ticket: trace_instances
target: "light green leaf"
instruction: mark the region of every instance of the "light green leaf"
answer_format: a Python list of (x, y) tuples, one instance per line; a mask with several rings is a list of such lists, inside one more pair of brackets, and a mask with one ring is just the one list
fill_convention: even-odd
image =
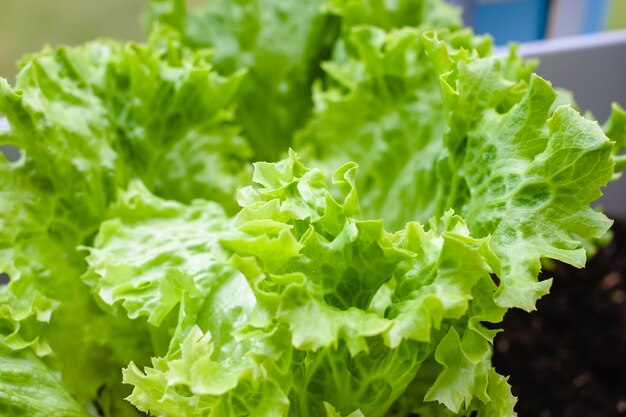
[[(537, 299), (549, 290), (550, 280), (537, 282), (542, 260), (554, 259), (582, 267), (586, 249), (607, 230), (611, 222), (588, 205), (601, 195), (599, 190), (623, 168), (626, 116), (617, 104), (603, 129), (572, 109), (572, 100), (532, 73), (536, 63), (523, 60), (516, 52), (494, 58), (490, 39), (460, 28), (459, 12), (439, 0), (309, 0), (292, 4), (273, 0), (212, 1), (189, 10), (184, 0), (150, 0), (147, 18), (152, 33), (147, 45), (100, 40), (80, 47), (48, 49), (25, 60), (15, 87), (0, 79), (0, 111), (7, 116), (11, 128), (0, 135), (0, 142), (22, 147), (23, 157), (12, 164), (0, 158), (0, 271), (10, 274), (10, 284), (0, 287), (0, 362), (0, 406), (10, 414), (84, 415), (86, 408), (109, 417), (156, 416), (360, 417), (477, 415), (486, 417), (515, 416), (509, 383), (490, 366), (495, 325), (510, 307), (532, 310)], [(249, 185), (251, 159), (258, 159)], [(40, 408), (44, 393), (51, 400)]]
[[(44, 51), (25, 60), (14, 89), (0, 79), (0, 110), (7, 118), (11, 128), (0, 140), (22, 148), (23, 157), (13, 164), (1, 159), (0, 269), (10, 275), (11, 283), (0, 290), (3, 343), (13, 349), (31, 348), (40, 356), (48, 355), (51, 368), (59, 372), (68, 391), (82, 402), (96, 401), (107, 416), (136, 414), (133, 408), (122, 400), (129, 388), (121, 386), (120, 369), (132, 359), (144, 365), (154, 350), (144, 323), (130, 320), (125, 316), (110, 317), (98, 307), (80, 277), (85, 271), (84, 255), (77, 247), (91, 242), (118, 190), (126, 188), (131, 180), (139, 178), (157, 192), (166, 195), (174, 194), (185, 201), (200, 197), (213, 197), (232, 209), (235, 193), (247, 147), (236, 135), (237, 130), (230, 126), (230, 104), (241, 77), (240, 73), (224, 79), (213, 72), (204, 53), (181, 48), (175, 37), (165, 34), (148, 46), (100, 40), (77, 48), (64, 47)], [(173, 148), (183, 152), (185, 141), (193, 141), (196, 154), (214, 153), (223, 148), (213, 142), (234, 140), (229, 152), (213, 154), (224, 163), (212, 165), (225, 180), (210, 186), (179, 188), (177, 178), (208, 167), (188, 166), (189, 171), (172, 170), (172, 178), (167, 161)], [(178, 285), (178, 278), (172, 277), (172, 285)], [(201, 163), (212, 163), (209, 157)]]
[(626, 165), (626, 157), (622, 154), (621, 156), (619, 152), (626, 148), (626, 111), (617, 103), (613, 103), (610, 116), (603, 126), (603, 129), (608, 138), (615, 142), (614, 147), (615, 174), (614, 179), (619, 178)]
[(66, 391), (56, 375), (34, 354), (26, 350), (17, 352), (2, 346), (0, 350), (0, 414), (7, 416), (19, 416), (42, 417), (51, 415), (69, 417), (87, 417), (91, 415)]
[(320, 75), (319, 62), (329, 54), (339, 29), (339, 21), (323, 10), (324, 0), (308, 0), (295, 3), (277, 0), (231, 1), (211, 1), (195, 8), (186, 9), (184, 0), (151, 0), (148, 11), (148, 18), (153, 28), (158, 24), (164, 24), (174, 28), (183, 35), (184, 42), (192, 47), (215, 48), (214, 64), (221, 73), (229, 74), (244, 68), (248, 73), (244, 81), (238, 98), (237, 119), (253, 146), (256, 160), (276, 160), (288, 149), (292, 132), (303, 125), (311, 107), (310, 84)]
[(159, 327), (163, 321), (181, 302), (184, 294), (196, 295), (206, 293), (211, 285), (211, 274), (224, 267), (225, 260), (219, 261), (219, 250), (216, 246), (221, 234), (229, 230), (229, 221), (218, 204), (197, 200), (189, 206), (173, 201), (162, 200), (150, 194), (141, 183), (133, 183), (127, 192), (121, 193), (118, 200), (109, 211), (109, 216), (113, 218), (103, 223), (87, 258), (89, 268), (84, 279), (104, 303), (110, 306), (122, 305), (130, 319), (145, 316), (150, 324)]
[[(365, 217), (382, 218), (393, 228), (401, 228), (409, 221), (427, 222), (431, 217), (439, 218), (451, 209), (465, 220), (471, 235), (478, 238), (491, 236), (492, 249), (496, 255), (489, 262), (491, 268), (502, 280), (497, 301), (503, 306), (533, 309), (536, 300), (548, 291), (550, 282), (537, 283), (541, 257), (556, 259), (578, 266), (584, 265), (586, 246), (603, 235), (611, 223), (588, 205), (600, 196), (599, 188), (609, 181), (614, 165), (610, 155), (615, 149), (596, 123), (586, 120), (568, 106), (553, 108), (556, 94), (548, 82), (531, 73), (534, 64), (523, 63), (514, 50), (507, 57), (490, 57), (490, 43), (474, 36), (469, 32), (423, 32), (408, 28), (386, 32), (374, 27), (356, 27), (349, 34), (353, 51), (326, 64), (325, 68), (337, 85), (317, 90), (315, 112), (307, 127), (298, 134), (297, 143), (307, 159), (332, 170), (342, 162), (353, 160), (359, 163), (363, 173), (356, 185), (361, 189)], [(607, 131), (619, 131), (618, 111)]]

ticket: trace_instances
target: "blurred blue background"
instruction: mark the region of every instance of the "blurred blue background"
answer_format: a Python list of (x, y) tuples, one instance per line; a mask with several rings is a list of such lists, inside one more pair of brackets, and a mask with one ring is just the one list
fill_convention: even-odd
[(464, 10), (463, 15), (466, 25), (473, 27), (476, 32), (481, 34), (488, 33), (492, 34), (497, 45), (504, 45), (511, 42), (525, 42), (549, 38), (553, 38), (583, 34), (626, 27), (626, 0), (450, 0), (451, 3), (461, 6)]

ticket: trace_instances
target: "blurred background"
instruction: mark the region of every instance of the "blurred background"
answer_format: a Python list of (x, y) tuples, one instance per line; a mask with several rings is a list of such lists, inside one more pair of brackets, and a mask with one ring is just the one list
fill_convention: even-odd
[[(541, 62), (538, 73), (558, 86), (573, 91), (582, 111), (591, 111), (602, 123), (608, 116), (611, 102), (616, 101), (626, 107), (626, 85), (624, 68), (626, 68), (626, 0), (446, 0), (462, 7), (465, 23), (480, 34), (491, 33), (497, 46), (504, 46), (511, 42), (522, 42), (521, 53), (526, 56), (539, 58)], [(17, 62), (23, 55), (39, 51), (44, 45), (77, 44), (101, 37), (109, 37), (121, 40), (145, 40), (144, 31), (141, 22), (141, 13), (148, 0), (0, 0), (0, 75), (12, 82), (17, 72)], [(210, 0), (186, 0), (190, 4), (200, 4)]]
[[(591, 111), (602, 123), (608, 116), (611, 102), (616, 101), (626, 107), (626, 85), (624, 68), (626, 68), (626, 0), (446, 0), (463, 8), (463, 17), (467, 26), (473, 27), (476, 33), (493, 35), (496, 46), (504, 46), (511, 42), (522, 43), (521, 52), (524, 56), (540, 58), (541, 63), (538, 73), (558, 86), (573, 91), (582, 111)], [(77, 44), (101, 37), (140, 41), (146, 39), (141, 22), (141, 13), (148, 0), (0, 0), (0, 75), (12, 82), (18, 69), (16, 63), (23, 55), (39, 51), (44, 45)], [(200, 4), (210, 0), (186, 0), (190, 4)]]
[(105, 1), (85, 0), (0, 0), (0, 75), (11, 80), (17, 71), (16, 61), (25, 54), (40, 51), (45, 44), (56, 45), (62, 43), (74, 45), (99, 37), (110, 37), (123, 40), (143, 40), (143, 29), (138, 19), (147, 0), (109, 0)]
[[(626, 108), (626, 0), (446, 0), (462, 8), (465, 25), (473, 27), (477, 34), (491, 34), (497, 46), (502, 47), (497, 53), (507, 53), (503, 46), (513, 42), (521, 43), (520, 52), (523, 56), (540, 59), (541, 64), (536, 72), (556, 86), (572, 91), (581, 111), (590, 112), (601, 123), (607, 119), (612, 101)], [(23, 55), (39, 51), (46, 45), (70, 44), (75, 45), (100, 37), (140, 41), (146, 39), (140, 17), (148, 0), (0, 0), (0, 76), (8, 79), (11, 84), (18, 70), (16, 63)], [(626, 219), (626, 175), (617, 183), (611, 184), (601, 202), (608, 213)], [(0, 113), (0, 130), (9, 128)], [(186, 0), (191, 5), (204, 3), (211, 0)], [(391, 3), (398, 0), (379, 0)]]
[[(572, 91), (581, 111), (590, 112), (602, 123), (608, 118), (612, 101), (626, 107), (626, 0), (446, 0), (463, 8), (463, 17), (467, 26), (471, 26), (479, 34), (490, 33), (498, 47), (513, 42), (521, 43), (520, 53), (526, 57), (539, 58), (541, 64), (536, 72), (556, 86)], [(140, 16), (148, 0), (0, 0), (0, 75), (12, 82), (17, 72), (16, 61), (25, 54), (39, 51), (44, 45), (77, 44), (101, 37), (141, 41), (145, 38)], [(621, 180), (610, 185), (600, 203), (608, 214), (626, 219), (626, 175)], [(186, 0), (190, 4), (203, 3), (210, 0)], [(0, 130), (5, 127), (0, 116)], [(503, 47), (496, 53), (507, 53)]]
[[(110, 0), (106, 1), (84, 0), (1, 0), (0, 11), (0, 75), (12, 79), (17, 71), (15, 63), (22, 55), (38, 51), (46, 44), (56, 45), (60, 43), (77, 44), (102, 36), (128, 40), (143, 40), (143, 29), (140, 23), (140, 14), (147, 0)], [(524, 42), (626, 28), (626, 0), (448, 0), (463, 7), (466, 25), (474, 27), (476, 33), (492, 33), (497, 45), (504, 45), (510, 42)], [(201, 2), (194, 0), (190, 3)]]
[(525, 42), (539, 40), (545, 38), (555, 38), (617, 29), (626, 28), (626, 0), (450, 0), (450, 2), (463, 7), (464, 11), (464, 19), (467, 25), (474, 27), (477, 33), (491, 33), (497, 45), (504, 45), (510, 42)]
[[(123, 39), (139, 40), (143, 39), (143, 31), (138, 19), (146, 0), (110, 0), (106, 1), (82, 0), (3, 0), (0, 9), (0, 74), (10, 77), (15, 73), (15, 61), (24, 54), (41, 49), (42, 45), (64, 43), (75, 44), (101, 36)], [(477, 33), (491, 33), (499, 46), (510, 42), (522, 42), (617, 29), (626, 27), (626, 0), (449, 0), (449, 2), (463, 7), (465, 24), (473, 27)]]

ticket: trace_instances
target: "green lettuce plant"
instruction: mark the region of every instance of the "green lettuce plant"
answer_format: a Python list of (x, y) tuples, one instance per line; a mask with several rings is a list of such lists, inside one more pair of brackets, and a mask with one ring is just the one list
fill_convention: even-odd
[(490, 40), (462, 28), (457, 11), (437, 0), (319, 0), (290, 4), (276, 0), (216, 1), (189, 11), (182, 0), (152, 0), (146, 14), (151, 36), (146, 45), (100, 40), (81, 46), (49, 49), (24, 59), (14, 87), (0, 79), (0, 109), (11, 126), (0, 134), (0, 142), (22, 148), (19, 161), (0, 160), (0, 270), (11, 278), (0, 290), (0, 414), (10, 416), (373, 416), (512, 416), (515, 402), (507, 383), (490, 365), (495, 329), (509, 307), (533, 310), (537, 299), (549, 292), (550, 280), (537, 281), (542, 260), (556, 259), (582, 268), (588, 248), (608, 230), (611, 221), (589, 205), (625, 163), (619, 153), (626, 141), (626, 113), (616, 104), (604, 128), (580, 115), (567, 95), (560, 95), (512, 50), (508, 55), (494, 57)]

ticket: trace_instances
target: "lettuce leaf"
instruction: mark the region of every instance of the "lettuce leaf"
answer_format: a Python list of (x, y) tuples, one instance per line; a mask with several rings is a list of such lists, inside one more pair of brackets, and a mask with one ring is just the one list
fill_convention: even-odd
[(7, 416), (25, 416), (40, 417), (54, 415), (60, 415), (68, 417), (89, 417), (90, 415), (67, 393), (58, 379), (35, 354), (26, 350), (16, 352), (1, 346), (0, 351), (0, 414)]
[(552, 108), (557, 95), (548, 82), (531, 73), (533, 65), (525, 65), (512, 51), (509, 57), (490, 57), (490, 40), (473, 37), (470, 32), (421, 32), (412, 28), (388, 32), (372, 27), (358, 27), (351, 32), (351, 41), (356, 47), (354, 55), (344, 63), (328, 62), (325, 67), (339, 85), (325, 90), (317, 89), (316, 110), (307, 127), (298, 134), (297, 141), (307, 158), (332, 170), (341, 161), (356, 160), (364, 170), (359, 186), (364, 190), (363, 199), (367, 217), (384, 219), (393, 228), (401, 227), (408, 221), (440, 216), (451, 208), (467, 221), (468, 229), (477, 237), (491, 236), (501, 264), (496, 268), (503, 281), (498, 294), (498, 304), (532, 310), (536, 300), (548, 291), (550, 281), (536, 282), (541, 258), (557, 259), (578, 266), (584, 265), (586, 241), (600, 238), (610, 226), (610, 220), (588, 206), (601, 195), (599, 189), (611, 179), (614, 169), (610, 155), (616, 149), (597, 124), (582, 117), (568, 105)]
[(244, 68), (247, 72), (237, 99), (237, 120), (253, 146), (255, 160), (277, 160), (283, 157), (292, 140), (292, 135), (306, 123), (312, 107), (311, 85), (324, 78), (320, 64), (332, 55), (343, 55), (346, 48), (345, 40), (351, 28), (366, 24), (388, 29), (410, 26), (425, 28), (457, 28), (461, 26), (459, 11), (439, 0), (367, 1), (337, 0), (308, 0), (295, 3), (275, 0), (206, 1), (196, 7), (188, 8), (184, 0), (151, 0), (146, 14), (148, 23), (153, 28), (165, 25), (180, 33), (185, 43), (194, 48), (215, 48), (214, 64), (221, 73), (228, 74)]
[(271, 0), (214, 1), (190, 10), (182, 0), (151, 0), (147, 14), (152, 36), (146, 45), (100, 40), (79, 47), (48, 49), (24, 60), (15, 87), (0, 79), (0, 112), (6, 115), (10, 127), (0, 133), (0, 143), (21, 147), (23, 156), (15, 163), (0, 158), (0, 269), (11, 277), (8, 285), (0, 285), (0, 407), (5, 413), (122, 416), (407, 416), (513, 416), (515, 401), (507, 382), (490, 364), (495, 329), (508, 308), (533, 309), (538, 298), (549, 291), (550, 280), (537, 281), (542, 260), (555, 259), (583, 267), (587, 248), (607, 231), (611, 221), (589, 206), (609, 180), (618, 176), (626, 161), (620, 152), (626, 144), (626, 114), (617, 104), (604, 127), (579, 115), (569, 99), (533, 73), (535, 63), (520, 59), (513, 48), (508, 56), (493, 57), (491, 40), (461, 28), (458, 11), (437, 0), (312, 0), (294, 5)]
[[(430, 232), (414, 222), (398, 233), (384, 232), (381, 221), (362, 220), (355, 184), (355, 164), (344, 165), (333, 176), (334, 198), (322, 171), (305, 168), (294, 154), (277, 164), (257, 163), (254, 176), (255, 186), (242, 189), (238, 198), (243, 208), (231, 222), (214, 206), (199, 202), (191, 206), (159, 199), (136, 185), (123, 195), (112, 211), (116, 217), (104, 223), (87, 260), (90, 267), (86, 277), (104, 303), (115, 309), (123, 308), (130, 317), (145, 315), (154, 332), (173, 334), (169, 348), (144, 369), (133, 363), (124, 371), (124, 380), (135, 387), (129, 400), (141, 410), (159, 415), (201, 415), (209, 412), (224, 415), (316, 415), (360, 412), (368, 416), (384, 416), (401, 396), (414, 394), (405, 390), (417, 376), (422, 362), (431, 357), (452, 370), (433, 377), (427, 399), (440, 402), (454, 411), (483, 409), (478, 405), (491, 402), (510, 411), (513, 403), (510, 394), (491, 399), (488, 393), (502, 384), (490, 365), (492, 332), (480, 323), (501, 321), (505, 310), (494, 303), (495, 286), (490, 275), (497, 262), (489, 238), (473, 239), (463, 220), (451, 212), (432, 222)], [(454, 350), (467, 360), (450, 364), (441, 350)], [(454, 374), (470, 372), (474, 376), (449, 386)]]
[(216, 52), (213, 61), (220, 72), (228, 75), (244, 68), (248, 72), (237, 98), (237, 120), (253, 146), (256, 160), (276, 160), (287, 150), (292, 132), (304, 124), (311, 106), (310, 85), (319, 75), (319, 61), (328, 57), (338, 32), (339, 22), (324, 10), (324, 0), (308, 0), (295, 3), (277, 0), (211, 1), (192, 9), (187, 9), (185, 0), (150, 0), (147, 16), (152, 26), (165, 25), (181, 33), (185, 43), (196, 48), (214, 47)]
[[(132, 179), (140, 179), (158, 194), (187, 201), (201, 196), (221, 201), (225, 208), (233, 210), (235, 189), (246, 172), (244, 162), (249, 149), (230, 122), (232, 97), (240, 81), (240, 74), (225, 78), (216, 74), (208, 63), (206, 55), (182, 48), (176, 37), (163, 33), (147, 47), (103, 40), (75, 48), (62, 47), (56, 50), (47, 50), (24, 61), (14, 89), (0, 79), (0, 110), (8, 119), (11, 129), (2, 133), (1, 141), (20, 147), (24, 154), (17, 163), (0, 159), (2, 182), (0, 224), (0, 270), (11, 276), (9, 285), (0, 287), (0, 339), (12, 350), (31, 348), (38, 356), (49, 356), (52, 369), (60, 372), (68, 391), (85, 405), (97, 400), (106, 415), (134, 415), (134, 408), (123, 401), (125, 389), (121, 384), (120, 369), (132, 359), (144, 364), (154, 352), (149, 333), (141, 323), (126, 316), (112, 317), (101, 310), (80, 278), (85, 271), (84, 253), (76, 249), (80, 245), (91, 243), (119, 189), (125, 189)], [(201, 172), (211, 171), (218, 180), (208, 184)], [(181, 157), (194, 153), (193, 163), (181, 165)], [(181, 176), (186, 179), (185, 187), (178, 186)]]

